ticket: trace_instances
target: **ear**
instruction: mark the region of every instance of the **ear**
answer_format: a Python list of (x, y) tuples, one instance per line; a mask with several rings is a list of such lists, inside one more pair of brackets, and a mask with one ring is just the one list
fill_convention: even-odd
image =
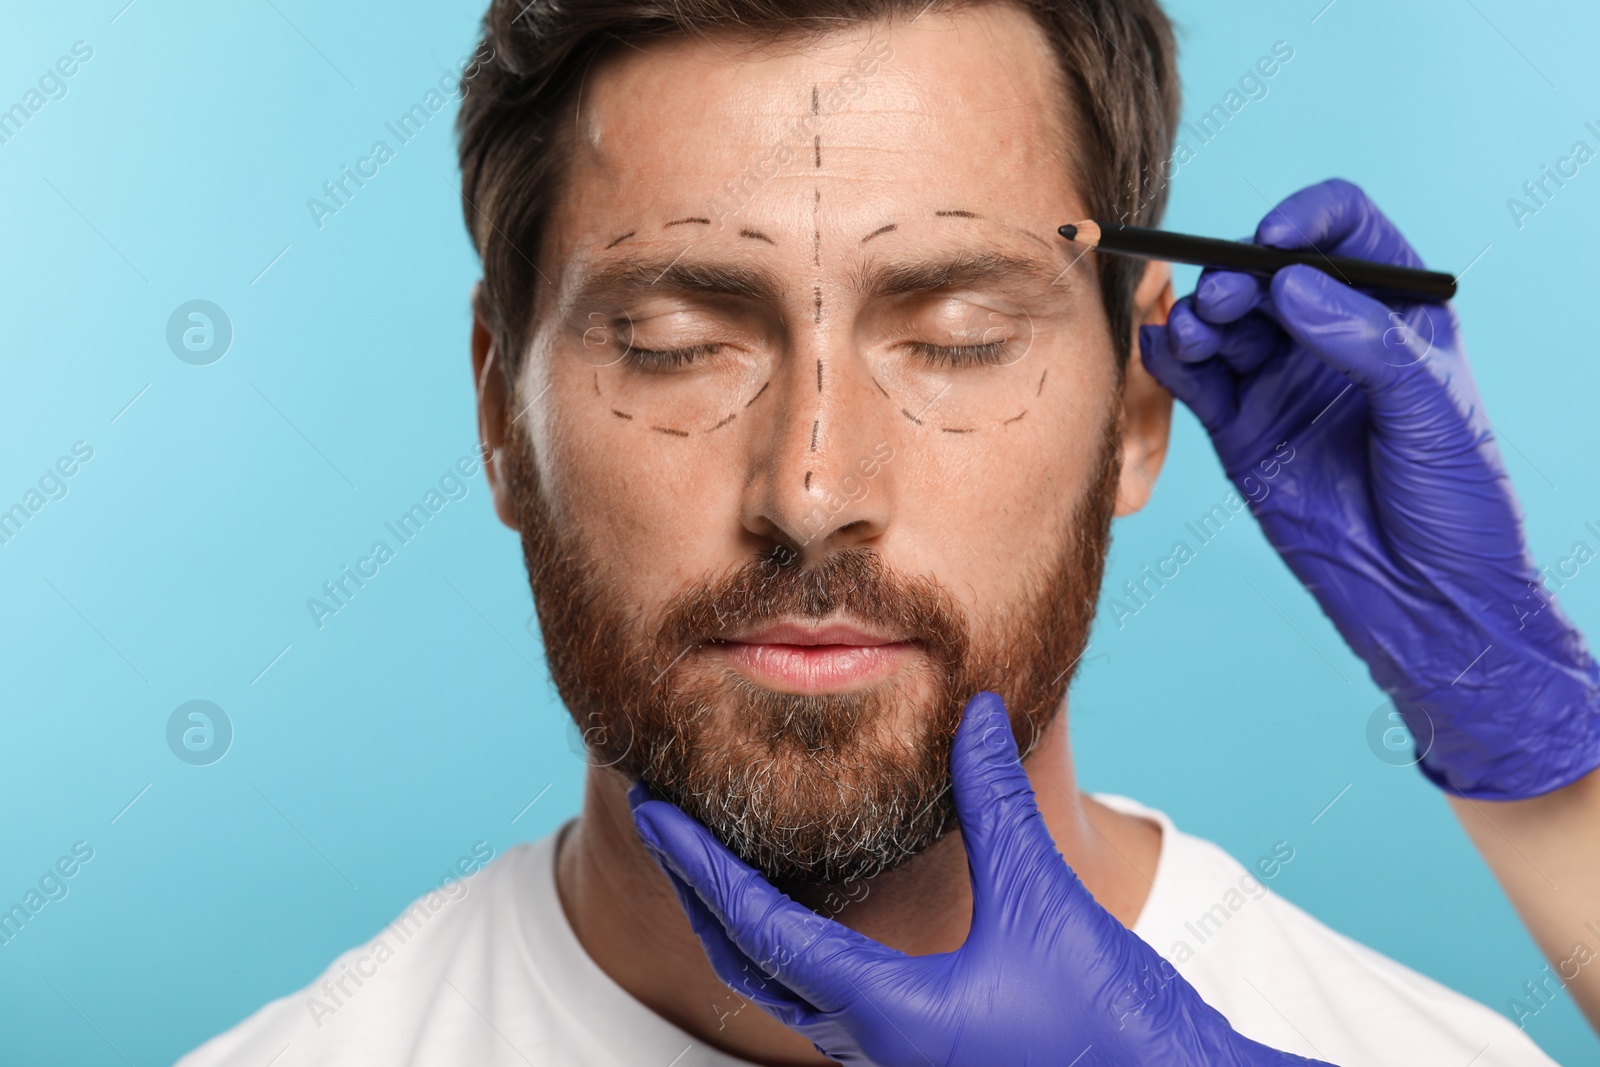
[(501, 450), (508, 446), (508, 390), (502, 367), (498, 365), (500, 354), (483, 293), (483, 284), (480, 280), (472, 288), (473, 324), (471, 338), (471, 358), (477, 401), (478, 431), (484, 457), (483, 466), (498, 518), (510, 528), (518, 529)]
[(1152, 261), (1147, 264), (1134, 296), (1131, 350), (1124, 377), (1122, 421), (1122, 467), (1114, 515), (1119, 517), (1135, 513), (1148, 503), (1166, 455), (1169, 442), (1173, 396), (1149, 374), (1142, 361), (1139, 328), (1144, 325), (1164, 325), (1175, 301), (1170, 264)]

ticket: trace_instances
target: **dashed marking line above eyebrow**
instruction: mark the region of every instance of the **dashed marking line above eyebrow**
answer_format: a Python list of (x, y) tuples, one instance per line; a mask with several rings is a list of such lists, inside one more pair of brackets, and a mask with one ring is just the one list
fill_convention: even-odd
[(865, 243), (877, 237), (894, 231), (898, 228), (897, 224), (892, 223), (883, 226), (862, 238), (861, 243)]
[(776, 245), (776, 243), (771, 237), (760, 231), (752, 229), (746, 228), (740, 230), (739, 236), (762, 241), (772, 245)]
[(609, 250), (615, 247), (624, 241), (636, 235), (637, 231), (630, 231), (616, 238), (611, 242), (605, 246), (605, 250)]
[(758, 391), (750, 400), (746, 402), (745, 407), (748, 408), (765, 393), (770, 385), (770, 379)]
[(687, 438), (691, 435), (686, 431), (678, 429), (656, 426), (650, 428), (655, 431), (674, 436)]
[(694, 216), (692, 217), (687, 217), (671, 221), (665, 224), (664, 228), (670, 228), (687, 224), (694, 224), (711, 225), (711, 219), (704, 217)]
[(969, 219), (978, 219), (982, 216), (970, 211), (957, 209), (958, 210), (939, 210), (934, 213), (936, 217), (951, 217)]

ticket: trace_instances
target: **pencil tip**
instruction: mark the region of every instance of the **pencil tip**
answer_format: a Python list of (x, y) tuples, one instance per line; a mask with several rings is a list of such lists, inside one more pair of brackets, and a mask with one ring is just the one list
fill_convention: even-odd
[(1068, 241), (1072, 241), (1076, 239), (1078, 232), (1077, 226), (1070, 224), (1059, 226), (1058, 233)]

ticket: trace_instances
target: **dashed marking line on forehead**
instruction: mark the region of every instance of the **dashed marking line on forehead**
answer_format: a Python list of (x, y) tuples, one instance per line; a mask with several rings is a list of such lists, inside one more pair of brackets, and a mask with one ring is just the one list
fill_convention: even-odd
[(822, 142), (820, 134), (814, 135), (814, 168), (820, 169), (822, 165), (822, 151), (821, 153)]
[(610, 250), (623, 242), (636, 235), (637, 231), (635, 230), (623, 234), (613, 240), (605, 246), (605, 250)]
[(665, 224), (663, 228), (668, 229), (682, 225), (693, 224), (711, 226), (711, 219), (701, 216), (691, 216), (670, 221)]
[(679, 429), (651, 425), (651, 430), (673, 436), (686, 438), (691, 435), (686, 431)]
[(979, 219), (983, 218), (976, 213), (963, 209), (950, 209), (948, 210), (938, 210), (934, 212), (935, 217), (948, 218)]
[(744, 228), (739, 231), (739, 237), (762, 241), (774, 246), (778, 243), (763, 232), (749, 228)]
[(894, 223), (890, 223), (880, 227), (862, 238), (860, 243), (865, 244), (875, 238), (894, 231), (898, 229), (898, 224)]
[(817, 387), (819, 394), (823, 391), (823, 360), (817, 359)]
[(818, 324), (822, 323), (823, 313), (823, 291), (821, 286), (818, 285), (814, 287), (814, 322)]
[(820, 227), (820, 209), (821, 191), (818, 187), (814, 190), (813, 207), (813, 219), (814, 223), (813, 240), (814, 265), (821, 267), (820, 245), (821, 240)]
[(975, 428), (958, 428), (942, 427), (940, 432), (952, 434), (969, 434), (977, 431)]

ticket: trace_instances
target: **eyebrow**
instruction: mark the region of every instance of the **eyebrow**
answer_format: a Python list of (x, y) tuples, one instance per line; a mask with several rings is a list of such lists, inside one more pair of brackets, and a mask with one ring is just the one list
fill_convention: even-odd
[[(581, 285), (576, 299), (584, 303), (656, 290), (670, 293), (739, 298), (775, 304), (790, 286), (780, 277), (762, 268), (744, 264), (692, 260), (682, 255), (672, 260), (625, 260), (596, 270)], [(1000, 252), (967, 250), (944, 255), (877, 262), (854, 271), (848, 282), (856, 293), (874, 297), (890, 297), (947, 289), (970, 288), (1001, 283), (1033, 283), (1046, 287), (1059, 273), (1057, 266), (1040, 259)]]
[(681, 255), (673, 260), (626, 260), (598, 269), (584, 280), (579, 291), (579, 301), (588, 301), (657, 289), (670, 292), (744, 298), (756, 301), (776, 302), (783, 288), (774, 277), (762, 270), (742, 264), (692, 261)]
[(964, 251), (950, 255), (873, 264), (855, 274), (851, 283), (856, 292), (882, 297), (888, 297), (945, 289), (968, 288), (997, 283), (1048, 282), (1059, 274), (1054, 266), (1038, 259), (995, 251)]

